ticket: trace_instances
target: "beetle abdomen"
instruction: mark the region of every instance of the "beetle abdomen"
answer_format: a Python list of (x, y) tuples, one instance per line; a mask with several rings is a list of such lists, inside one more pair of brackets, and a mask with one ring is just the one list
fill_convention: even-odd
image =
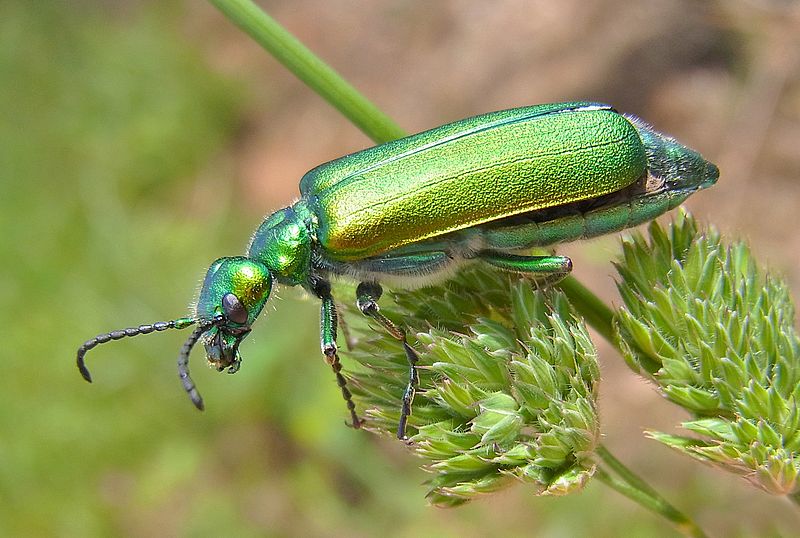
[[(647, 167), (645, 151), (636, 129), (628, 120), (608, 106), (582, 103), (514, 110), (464, 120), (404, 139), (393, 150), (379, 146), (363, 152), (369, 164), (357, 170), (347, 170), (343, 177), (326, 178), (329, 169), (342, 169), (342, 163), (333, 161), (314, 170), (303, 181), (304, 190), (314, 190), (311, 202), (319, 219), (319, 243), (333, 259), (352, 260), (373, 256), (404, 245), (510, 216), (596, 197), (622, 189), (643, 176)], [(414, 149), (403, 152), (396, 149), (405, 145)], [(344, 158), (359, 161), (359, 153)], [(384, 153), (382, 160), (374, 157), (380, 152)], [(494, 115), (505, 114), (499, 121)]]

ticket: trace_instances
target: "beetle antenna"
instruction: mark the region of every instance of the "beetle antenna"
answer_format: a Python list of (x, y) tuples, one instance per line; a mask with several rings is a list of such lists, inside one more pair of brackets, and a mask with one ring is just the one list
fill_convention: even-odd
[(92, 382), (92, 378), (85, 364), (85, 356), (88, 351), (99, 345), (107, 342), (154, 332), (160, 332), (169, 329), (183, 329), (198, 322), (193, 318), (179, 318), (179, 319), (143, 325), (133, 328), (128, 328), (101, 334), (85, 342), (77, 351), (77, 366), (83, 378), (88, 382)]
[(185, 390), (189, 396), (195, 407), (199, 410), (204, 410), (204, 405), (202, 397), (197, 389), (195, 384), (191, 378), (188, 365), (190, 353), (202, 334), (211, 327), (221, 322), (223, 319), (221, 316), (209, 321), (201, 323), (191, 334), (185, 342), (182, 347), (177, 363), (179, 377)]

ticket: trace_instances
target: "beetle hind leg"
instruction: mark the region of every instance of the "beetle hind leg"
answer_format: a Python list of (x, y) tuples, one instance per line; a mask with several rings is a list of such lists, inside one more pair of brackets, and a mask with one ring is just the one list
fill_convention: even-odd
[(546, 287), (556, 283), (568, 276), (572, 269), (572, 262), (568, 257), (558, 256), (521, 256), (498, 251), (484, 250), (477, 255), (480, 260), (498, 268), (511, 272), (520, 273), (533, 276), (537, 286)]
[(357, 305), (361, 312), (378, 323), (394, 338), (401, 342), (409, 364), (409, 379), (402, 399), (401, 414), (398, 425), (397, 438), (403, 440), (407, 439), (406, 430), (408, 418), (411, 414), (413, 400), (419, 385), (419, 377), (416, 365), (419, 360), (418, 355), (408, 343), (406, 339), (406, 334), (403, 329), (381, 314), (377, 302), (382, 294), (382, 289), (379, 284), (372, 282), (361, 282), (357, 289)]

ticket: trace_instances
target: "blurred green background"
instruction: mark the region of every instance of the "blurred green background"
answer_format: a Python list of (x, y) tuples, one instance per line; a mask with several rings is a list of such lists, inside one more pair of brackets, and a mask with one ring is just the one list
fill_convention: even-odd
[[(300, 175), (314, 165), (370, 144), (367, 139), (206, 4), (194, 1), (4, 1), (0, 3), (0, 294), (4, 373), (0, 395), (0, 536), (366, 536), (675, 535), (661, 520), (595, 482), (584, 493), (560, 499), (535, 498), (521, 485), (452, 511), (427, 508), (419, 463), (399, 442), (349, 430), (339, 392), (317, 349), (317, 304), (295, 290), (282, 290), (242, 349), (246, 362), (238, 376), (223, 376), (202, 367), (201, 352), (195, 355), (194, 377), (206, 399), (207, 412), (197, 413), (180, 388), (173, 364), (185, 334), (172, 332), (102, 346), (88, 355), (95, 385), (84, 384), (73, 365), (76, 347), (99, 332), (183, 315), (210, 260), (240, 253), (263, 215), (292, 201)], [(694, 212), (732, 236), (749, 237), (757, 254), (797, 290), (800, 285), (800, 16), (796, 2), (764, 1), (510, 1), (373, 2), (292, 0), (261, 5), (411, 132), (481, 112), (532, 103), (589, 98), (608, 102), (644, 118), (715, 160), (723, 171), (719, 185), (689, 201)], [(601, 402), (607, 446), (715, 535), (791, 534), (800, 524), (797, 512), (784, 501), (756, 491), (741, 480), (684, 459), (640, 435), (643, 428), (669, 430), (684, 417), (626, 369), (619, 358), (598, 339), (605, 377)], [(576, 263), (576, 274), (596, 292), (615, 301), (611, 264), (616, 237), (564, 248)]]

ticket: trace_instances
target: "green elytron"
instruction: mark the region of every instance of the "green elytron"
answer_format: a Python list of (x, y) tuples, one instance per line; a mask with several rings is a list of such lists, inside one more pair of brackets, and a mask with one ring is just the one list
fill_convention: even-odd
[(718, 168), (690, 149), (655, 131), (635, 117), (622, 115), (606, 104), (579, 102), (518, 108), (469, 118), (343, 157), (312, 169), (301, 180), (299, 201), (268, 216), (256, 231), (244, 256), (220, 258), (210, 266), (192, 316), (102, 334), (84, 343), (78, 351), (78, 366), (85, 380), (92, 381), (83, 361), (87, 351), (107, 341), (173, 328), (197, 326), (181, 350), (178, 363), (180, 377), (195, 406), (202, 410), (204, 404), (188, 373), (189, 352), (199, 339), (204, 345), (209, 363), (218, 370), (237, 371), (241, 362), (238, 349), (276, 284), (302, 286), (321, 300), (321, 345), (325, 359), (332, 366), (356, 428), (360, 423), (336, 353), (337, 316), (330, 285), (331, 276), (345, 276), (361, 282), (356, 291), (358, 308), (403, 343), (410, 366), (397, 435), (403, 439), (417, 383), (416, 354), (406, 341), (404, 330), (379, 313), (380, 282), (405, 287), (424, 285), (444, 276), (461, 264), (476, 261), (553, 282), (571, 272), (571, 260), (560, 256), (532, 256), (524, 253), (527, 249), (609, 233), (645, 222), (677, 206), (690, 195), (717, 182)]

